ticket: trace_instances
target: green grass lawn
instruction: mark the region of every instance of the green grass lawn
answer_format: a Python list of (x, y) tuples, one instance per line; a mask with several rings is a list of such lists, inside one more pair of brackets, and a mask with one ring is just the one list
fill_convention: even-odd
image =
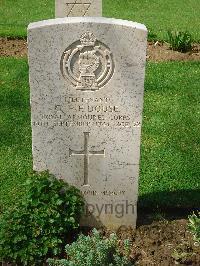
[[(200, 5), (198, 0), (190, 0), (186, 1), (180, 0), (145, 0), (141, 1), (137, 0), (103, 0), (103, 15), (107, 17), (112, 17), (126, 19), (135, 21), (146, 24), (151, 33), (156, 34), (158, 39), (165, 39), (167, 30), (174, 30), (189, 31), (192, 35), (195, 41), (200, 41), (200, 21), (199, 17), (200, 11)], [(31, 22), (55, 17), (54, 16), (54, 0), (31, 0), (27, 1), (21, 0), (0, 0), (0, 36), (18, 36), (22, 37), (26, 36), (26, 31), (27, 25)]]
[[(140, 204), (147, 207), (163, 206), (200, 207), (200, 202), (200, 126), (199, 122), (200, 110), (199, 102), (200, 98), (199, 79), (200, 73), (200, 63), (196, 62), (192, 62), (184, 63), (179, 62), (175, 63), (148, 63), (147, 70), (145, 92), (144, 118), (142, 138), (142, 152), (140, 182)], [(12, 204), (20, 197), (23, 192), (22, 185), (32, 170), (31, 138), (28, 75), (28, 68), (26, 59), (0, 58), (0, 68), (3, 69), (0, 93), (0, 204), (1, 210)]]
[(30, 22), (37, 21), (45, 19), (54, 18), (54, 0), (0, 0), (0, 36), (4, 36), (25, 37), (27, 33), (27, 27)]
[(26, 60), (0, 58), (0, 68), (2, 72), (0, 84), (0, 208), (10, 205), (18, 199), (22, 192), (22, 185), (27, 177), (27, 174), (31, 172), (32, 167), (31, 148), (31, 133), (29, 103), (28, 72), (28, 68)]
[(143, 128), (142, 141), (140, 192), (142, 205), (158, 205), (174, 207), (177, 206), (187, 207), (192, 206), (200, 207), (200, 118), (200, 90), (199, 86), (200, 66), (200, 62), (172, 62), (168, 63), (154, 63), (148, 64), (147, 71), (145, 89)]

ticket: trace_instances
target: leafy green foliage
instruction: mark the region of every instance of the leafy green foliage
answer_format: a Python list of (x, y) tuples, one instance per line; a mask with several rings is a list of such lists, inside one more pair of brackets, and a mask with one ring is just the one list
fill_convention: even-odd
[(25, 265), (39, 265), (45, 258), (60, 254), (64, 248), (64, 244), (72, 229), (77, 228), (79, 219), (83, 209), (83, 202), (82, 197), (77, 189), (50, 175), (46, 172), (39, 175), (33, 174), (32, 178), (28, 179), (25, 185), (26, 187), (26, 192), (22, 200), (22, 201), (3, 213), (0, 218), (0, 257), (5, 260)]
[(189, 218), (189, 222), (188, 226), (190, 231), (192, 232), (194, 236), (194, 240), (199, 244), (200, 244), (200, 211), (196, 214), (194, 213), (187, 218)]
[(120, 249), (120, 244), (117, 238), (116, 234), (112, 234), (107, 238), (103, 238), (98, 231), (94, 228), (92, 235), (88, 236), (80, 235), (77, 240), (70, 245), (66, 245), (66, 251), (68, 259), (59, 260), (49, 259), (48, 262), (50, 266), (103, 266), (126, 266), (133, 265), (129, 259), (130, 248), (130, 244), (129, 240), (125, 240), (123, 244), (123, 250)]
[(175, 31), (177, 32), (169, 31), (168, 32), (168, 41), (170, 44), (170, 48), (173, 50), (181, 52), (186, 52), (191, 51), (192, 47), (192, 35), (187, 32)]

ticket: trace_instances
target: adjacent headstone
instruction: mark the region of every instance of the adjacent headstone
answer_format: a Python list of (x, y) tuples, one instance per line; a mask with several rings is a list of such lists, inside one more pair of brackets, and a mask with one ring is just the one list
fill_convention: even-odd
[(102, 0), (56, 0), (55, 5), (55, 16), (56, 18), (69, 17), (77, 17), (88, 16), (97, 17), (102, 16)]
[(64, 18), (33, 23), (29, 25), (28, 34), (31, 100), (33, 162), (34, 170), (39, 171), (48, 170), (58, 178), (63, 179), (81, 190), (87, 203), (85, 216), (82, 221), (83, 225), (102, 226), (115, 229), (121, 226), (135, 226), (137, 213), (138, 183), (140, 151), (140, 140), (142, 115), (147, 35), (146, 26), (139, 24), (122, 20), (103, 18)]

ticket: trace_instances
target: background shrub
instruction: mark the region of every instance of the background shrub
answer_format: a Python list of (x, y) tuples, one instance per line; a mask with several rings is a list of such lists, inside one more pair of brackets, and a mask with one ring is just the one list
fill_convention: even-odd
[(192, 36), (187, 32), (175, 31), (177, 32), (169, 31), (168, 32), (168, 40), (171, 49), (176, 51), (185, 52), (191, 51), (192, 47)]
[(49, 259), (48, 262), (50, 266), (113, 266), (127, 266), (132, 265), (129, 259), (130, 247), (130, 243), (127, 239), (123, 243), (123, 247), (120, 248), (120, 242), (117, 238), (116, 234), (111, 234), (109, 238), (103, 238), (98, 231), (94, 228), (92, 236), (88, 236), (80, 235), (77, 240), (70, 245), (66, 245), (66, 251), (68, 259), (59, 260)]
[(20, 265), (40, 265), (42, 261), (49, 257), (60, 254), (63, 250), (63, 243), (66, 243), (68, 237), (71, 230), (77, 228), (79, 220), (83, 210), (83, 201), (80, 192), (75, 188), (60, 180), (58, 180), (46, 172), (39, 175), (34, 174), (26, 183), (26, 193), (22, 200), (18, 205), (14, 206), (5, 212), (0, 218), (0, 257), (7, 261), (15, 262)]

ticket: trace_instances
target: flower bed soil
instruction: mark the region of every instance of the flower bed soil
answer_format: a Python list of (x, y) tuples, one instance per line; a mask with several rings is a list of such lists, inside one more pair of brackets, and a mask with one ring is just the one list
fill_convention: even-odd
[(155, 222), (149, 225), (145, 225), (138, 227), (135, 231), (130, 229), (122, 230), (118, 232), (119, 239), (124, 239), (128, 238), (132, 240), (132, 248), (131, 257), (136, 265), (147, 266), (153, 265), (157, 266), (159, 265), (163, 266), (172, 265), (193, 265), (200, 266), (200, 246), (196, 245), (190, 232), (188, 232), (187, 225), (188, 222), (185, 218), (180, 220), (168, 221), (166, 220)]
[[(195, 60), (200, 60), (200, 44), (194, 44), (191, 52), (183, 53), (177, 52), (170, 49), (169, 50), (169, 45), (165, 43), (155, 42), (157, 43), (150, 42), (148, 43), (147, 56), (147, 60), (152, 61), (158, 62), (161, 61), (173, 61), (178, 60), (182, 61)], [(20, 39), (0, 38), (0, 56), (5, 56), (22, 57), (26, 57), (27, 55), (27, 45), (26, 40)]]

